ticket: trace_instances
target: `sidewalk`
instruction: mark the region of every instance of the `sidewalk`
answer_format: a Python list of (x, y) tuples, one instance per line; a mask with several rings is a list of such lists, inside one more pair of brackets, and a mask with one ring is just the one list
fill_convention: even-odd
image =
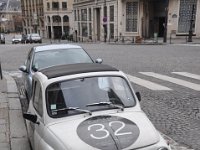
[[(24, 120), (22, 116), (22, 111), (16, 84), (14, 79), (7, 73), (3, 73), (4, 77), (3, 80), (0, 80), (0, 150), (30, 150), (30, 147), (27, 136), (27, 133)], [(172, 150), (192, 150), (194, 149), (189, 149), (180, 145), (172, 139), (162, 134), (166, 140), (170, 143)]]
[(22, 116), (21, 104), (19, 98), (17, 89), (16, 84), (12, 77), (11, 78), (8, 74), (4, 74), (4, 76), (3, 80), (0, 80), (0, 150), (30, 150), (29, 142), (28, 141), (27, 137), (27, 133), (24, 120)]
[(130, 41), (123, 41), (125, 42), (119, 41), (115, 41), (117, 42), (112, 41), (108, 42), (110, 41), (105, 42), (99, 41), (93, 42), (95, 41), (87, 42), (76, 42), (65, 40), (52, 39), (51, 41), (51, 39), (43, 38), (43, 43), (49, 44), (52, 43), (56, 44), (61, 43), (65, 43), (70, 44), (70, 43), (74, 44), (78, 43), (81, 44), (79, 43), (88, 44), (95, 44), (100, 43), (104, 44), (119, 45), (171, 45), (175, 44), (182, 45), (199, 45), (200, 43), (200, 38), (194, 38), (193, 37), (192, 42), (187, 42), (186, 38), (184, 37), (180, 38), (172, 38), (170, 42), (170, 39), (168, 38), (166, 43), (163, 42), (163, 38), (158, 38), (157, 42), (154, 41), (154, 39), (146, 39), (144, 40), (140, 43), (133, 43), (133, 42), (129, 40)]

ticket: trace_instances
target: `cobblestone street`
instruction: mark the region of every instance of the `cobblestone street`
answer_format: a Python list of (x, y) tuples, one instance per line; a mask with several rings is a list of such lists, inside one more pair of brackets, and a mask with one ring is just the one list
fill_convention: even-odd
[[(94, 60), (99, 57), (104, 59), (104, 64), (112, 65), (130, 75), (131, 79), (134, 79), (133, 84), (135, 91), (139, 91), (142, 96), (141, 107), (159, 131), (165, 135), (168, 140), (172, 145), (172, 150), (192, 150), (190, 149), (199, 150), (200, 148), (200, 102), (200, 89), (199, 91), (200, 83), (199, 77), (200, 73), (199, 67), (200, 61), (200, 49), (198, 45), (193, 46), (185, 45), (162, 45), (150, 46), (115, 45), (103, 44), (79, 44), (91, 55)], [(17, 79), (18, 90), (21, 94), (20, 96), (23, 101), (21, 101), (24, 106), (23, 110), (25, 111), (27, 105), (26, 100), (23, 96), (23, 90), (21, 90), (22, 83), (17, 77), (18, 75), (20, 79), (20, 72), (18, 71), (18, 67), (23, 64), (29, 50), (33, 45), (26, 44), (28, 45), (9, 45), (0, 51), (1, 56), (2, 66), (4, 70)], [(194, 76), (189, 77), (181, 75), (185, 72)], [(150, 72), (159, 74), (156, 76), (149, 76)], [(158, 75), (165, 75), (166, 77), (160, 80)], [(180, 74), (174, 74), (174, 72), (178, 72)], [(154, 85), (150, 87), (151, 84)]]

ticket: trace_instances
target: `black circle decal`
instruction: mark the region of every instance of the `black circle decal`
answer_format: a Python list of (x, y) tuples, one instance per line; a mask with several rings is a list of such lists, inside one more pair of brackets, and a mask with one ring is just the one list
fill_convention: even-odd
[(107, 116), (97, 116), (87, 119), (81, 123), (79, 125), (77, 129), (77, 133), (81, 140), (85, 142), (89, 145), (96, 148), (104, 150), (116, 150), (125, 148), (131, 145), (136, 141), (139, 136), (139, 129), (135, 123), (125, 118), (120, 117), (116, 116), (111, 116), (105, 115)]

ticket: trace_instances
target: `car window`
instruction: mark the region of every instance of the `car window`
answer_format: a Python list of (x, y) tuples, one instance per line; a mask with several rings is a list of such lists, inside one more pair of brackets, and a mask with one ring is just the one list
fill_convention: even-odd
[(28, 71), (30, 70), (30, 66), (33, 52), (33, 50), (31, 50), (28, 55), (26, 63), (26, 67)]
[(31, 34), (32, 37), (38, 37), (40, 35), (38, 34)]
[(14, 38), (22, 38), (22, 35), (15, 35)]
[(91, 111), (95, 111), (109, 109), (112, 107), (106, 105), (104, 106), (87, 107), (86, 105), (94, 103), (105, 102), (110, 102), (114, 104), (123, 106), (124, 107), (131, 107), (135, 105), (135, 100), (132, 93), (130, 88), (124, 78), (118, 77), (113, 77), (109, 76), (107, 77), (103, 76), (105, 77), (92, 77), (88, 78), (76, 79), (68, 81), (64, 81), (57, 83), (52, 84), (48, 87), (46, 91), (47, 99), (46, 99), (50, 116), (69, 115), (80, 113), (81, 112), (74, 111), (56, 112), (53, 110), (62, 109), (68, 107), (73, 107), (82, 109), (86, 109)]
[(66, 64), (83, 63), (92, 63), (92, 61), (90, 57), (88, 55), (83, 49), (79, 48), (74, 48), (72, 49), (58, 49), (52, 50), (40, 51), (35, 53), (33, 62), (32, 67), (32, 68), (36, 68), (41, 69), (46, 68), (50, 66), (53, 66)]
[(42, 116), (43, 112), (42, 96), (42, 93), (40, 85), (36, 80), (34, 86), (35, 88), (33, 98), (33, 104), (35, 109), (40, 116)]

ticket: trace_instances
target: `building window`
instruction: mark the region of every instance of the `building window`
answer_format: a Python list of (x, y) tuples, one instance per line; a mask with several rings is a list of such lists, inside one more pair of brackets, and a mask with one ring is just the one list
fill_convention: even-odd
[(51, 3), (47, 2), (47, 10), (51, 9), (50, 8), (50, 4)]
[(78, 34), (80, 37), (80, 23), (78, 21)]
[(62, 2), (62, 9), (66, 10), (67, 8), (67, 2)]
[(87, 21), (87, 9), (81, 9), (81, 21)]
[(138, 2), (134, 1), (136, 2), (127, 2), (126, 5), (126, 32), (137, 32), (138, 15)]
[[(187, 33), (189, 32), (191, 19), (193, 19), (193, 23), (192, 26), (193, 32), (195, 28), (196, 12), (197, 0), (180, 0), (179, 18), (178, 29), (178, 33)], [(192, 17), (192, 13), (193, 11), (193, 15)]]
[(104, 6), (104, 17), (107, 17), (107, 6)]
[(77, 21), (76, 12), (76, 10), (74, 10), (74, 20)]
[(87, 23), (83, 23), (81, 24), (82, 26), (82, 35), (83, 37), (87, 37), (88, 35), (87, 27)]
[(63, 18), (63, 22), (69, 22), (69, 18), (66, 14)]
[(89, 23), (89, 36), (91, 39), (92, 31), (92, 23)]
[(56, 16), (52, 16), (52, 19), (54, 23), (57, 22), (55, 23), (61, 22), (61, 17), (57, 15)]
[(54, 9), (58, 10), (59, 8), (59, 3), (57, 2), (52, 2), (52, 9), (53, 9), (56, 10)]
[(110, 39), (114, 39), (114, 24), (112, 24), (114, 23), (110, 24)]
[(78, 15), (77, 13), (78, 17), (78, 21), (80, 21), (80, 14), (78, 9)]
[(113, 22), (114, 20), (114, 6), (110, 6), (110, 21)]
[(89, 21), (91, 21), (91, 14), (92, 16), (91, 12), (91, 8), (89, 8)]

